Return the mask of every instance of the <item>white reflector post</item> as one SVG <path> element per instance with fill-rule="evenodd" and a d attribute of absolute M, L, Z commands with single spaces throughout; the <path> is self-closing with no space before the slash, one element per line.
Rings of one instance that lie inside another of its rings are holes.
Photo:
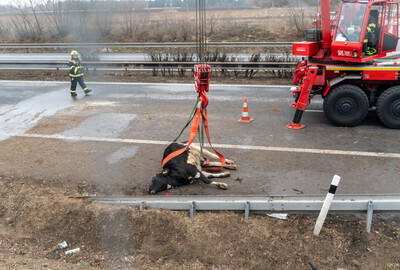
<path fill-rule="evenodd" d="M 314 234 L 316 236 L 318 236 L 320 232 L 327 215 L 328 212 L 332 201 L 334 197 L 337 187 L 340 181 L 341 177 L 337 175 L 335 175 L 332 180 L 330 188 L 327 194 L 317 220 L 316 225 L 315 223 Z"/>

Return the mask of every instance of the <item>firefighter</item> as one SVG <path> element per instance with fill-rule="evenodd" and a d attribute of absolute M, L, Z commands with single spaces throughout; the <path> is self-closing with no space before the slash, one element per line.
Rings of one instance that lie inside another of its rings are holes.
<path fill-rule="evenodd" d="M 378 39 L 376 33 L 377 22 L 378 12 L 377 10 L 371 10 L 370 16 L 368 22 L 366 35 L 367 45 L 366 55 L 373 55 L 377 53 L 377 43 Z"/>
<path fill-rule="evenodd" d="M 87 94 L 93 90 L 89 89 L 88 88 L 84 82 L 83 78 L 84 74 L 84 67 L 82 66 L 81 65 L 77 50 L 73 50 L 72 52 L 71 50 L 71 58 L 68 64 L 69 68 L 70 68 L 69 75 L 71 80 L 71 84 L 70 91 L 72 97 L 76 97 L 77 95 L 76 91 L 77 83 L 81 86 L 85 94 Z"/>

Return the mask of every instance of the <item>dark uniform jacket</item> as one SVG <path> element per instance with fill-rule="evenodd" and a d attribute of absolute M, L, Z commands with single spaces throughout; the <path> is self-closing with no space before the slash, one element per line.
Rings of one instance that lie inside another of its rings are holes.
<path fill-rule="evenodd" d="M 76 59 L 71 58 L 68 64 L 69 68 L 70 68 L 69 75 L 71 78 L 76 77 L 80 77 L 84 75 L 84 67 L 82 66 L 81 65 L 79 58 L 74 58 Z"/>

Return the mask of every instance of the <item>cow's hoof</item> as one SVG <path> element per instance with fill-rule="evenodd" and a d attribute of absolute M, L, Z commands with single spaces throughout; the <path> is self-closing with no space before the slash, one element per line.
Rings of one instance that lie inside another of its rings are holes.
<path fill-rule="evenodd" d="M 229 186 L 225 183 L 219 183 L 217 186 L 222 189 L 227 189 L 228 187 Z"/>
<path fill-rule="evenodd" d="M 237 168 L 236 164 L 226 164 L 224 167 L 228 169 L 234 170 L 238 169 Z"/>

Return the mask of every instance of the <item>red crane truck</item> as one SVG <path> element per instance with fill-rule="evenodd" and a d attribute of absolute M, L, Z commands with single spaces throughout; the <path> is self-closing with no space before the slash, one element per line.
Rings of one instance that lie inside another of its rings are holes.
<path fill-rule="evenodd" d="M 303 114 L 314 95 L 321 95 L 323 99 L 323 109 L 326 116 L 335 126 L 356 126 L 364 119 L 370 109 L 375 109 L 379 119 L 386 127 L 400 129 L 400 83 L 399 79 L 400 61 L 385 59 L 387 53 L 395 51 L 398 43 L 398 2 L 383 0 L 360 1 L 356 0 L 344 0 L 340 3 L 335 23 L 331 24 L 330 15 L 330 0 L 321 0 L 320 21 L 322 25 L 306 31 L 306 41 L 293 43 L 293 54 L 306 57 L 296 65 L 293 81 L 295 86 L 292 90 L 295 101 L 291 106 L 296 109 L 292 124 L 286 126 L 292 129 L 300 129 L 306 126 L 300 123 Z"/>

